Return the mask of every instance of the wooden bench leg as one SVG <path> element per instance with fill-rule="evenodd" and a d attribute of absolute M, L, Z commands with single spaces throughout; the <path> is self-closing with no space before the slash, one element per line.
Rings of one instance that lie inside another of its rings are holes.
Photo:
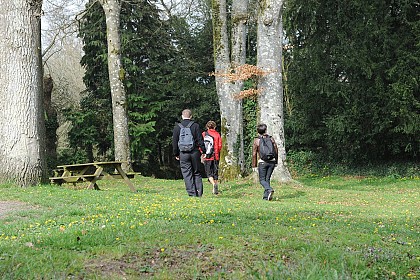
<path fill-rule="evenodd" d="M 132 192 L 136 192 L 137 191 L 134 186 L 133 184 L 127 176 L 125 172 L 122 169 L 120 165 L 117 165 L 116 168 L 119 173 L 120 173 L 124 180 L 131 190 Z"/>
<path fill-rule="evenodd" d="M 100 176 L 102 173 L 103 169 L 102 167 L 98 167 L 94 174 L 95 175 L 90 182 L 89 187 L 88 185 L 88 189 L 91 189 L 100 190 L 97 184 L 96 185 L 96 181 L 100 178 Z"/>

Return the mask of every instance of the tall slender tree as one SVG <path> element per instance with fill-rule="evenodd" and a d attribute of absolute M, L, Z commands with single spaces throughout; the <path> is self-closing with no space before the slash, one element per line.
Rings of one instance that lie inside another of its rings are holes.
<path fill-rule="evenodd" d="M 286 157 L 284 127 L 283 102 L 282 71 L 282 20 L 281 11 L 283 0 L 259 0 L 258 22 L 257 33 L 257 66 L 268 74 L 260 77 L 258 86 L 261 91 L 258 99 L 259 113 L 259 118 L 261 122 L 267 124 L 270 133 L 276 140 L 279 150 L 279 158 L 278 165 L 273 174 L 273 178 L 282 181 L 291 181 L 291 176 L 286 166 Z"/>
<path fill-rule="evenodd" d="M 43 91 L 40 30 L 40 24 L 42 0 L 18 0 L 12 1 L 0 0 L 0 23 L 0 71 L 0 163 L 2 167 L 0 171 L 0 181 L 11 181 L 15 182 L 22 186 L 28 186 L 40 183 L 45 174 L 45 135 L 43 101 Z"/>
<path fill-rule="evenodd" d="M 123 161 L 127 162 L 122 165 L 123 170 L 128 170 L 131 162 L 129 133 L 128 130 L 128 119 L 126 95 L 123 82 L 125 71 L 122 66 L 121 59 L 120 26 L 120 22 L 121 2 L 117 0 L 98 0 L 104 10 L 106 19 L 107 31 L 108 65 L 108 70 L 111 93 L 112 101 L 114 144 L 114 152 L 115 160 Z"/>

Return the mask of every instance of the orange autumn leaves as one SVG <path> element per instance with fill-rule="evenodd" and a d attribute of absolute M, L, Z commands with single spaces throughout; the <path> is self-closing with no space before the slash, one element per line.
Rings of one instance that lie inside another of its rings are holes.
<path fill-rule="evenodd" d="M 229 83 L 239 81 L 246 81 L 250 80 L 253 81 L 272 72 L 273 71 L 265 71 L 258 67 L 254 65 L 245 64 L 234 68 L 227 72 L 214 72 L 210 73 L 210 76 L 221 77 L 225 78 L 225 82 Z M 251 87 L 253 88 L 246 89 L 234 94 L 234 99 L 243 99 L 249 97 L 256 96 L 262 92 L 262 88 L 255 88 Z M 251 83 L 255 85 L 255 82 Z"/>

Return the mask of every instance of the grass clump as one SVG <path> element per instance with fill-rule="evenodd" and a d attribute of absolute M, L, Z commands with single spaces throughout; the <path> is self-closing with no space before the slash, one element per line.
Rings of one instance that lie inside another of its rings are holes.
<path fill-rule="evenodd" d="M 186 194 L 182 180 L 163 180 L 141 177 L 134 179 L 138 192 L 133 194 L 123 182 L 101 180 L 100 191 L 45 185 L 24 189 L 8 186 L 0 186 L 0 196 L 3 202 L 25 203 L 0 218 L 0 275 L 5 279 L 265 279 L 407 279 L 419 277 L 419 178 L 316 176 L 301 177 L 298 183 L 282 185 L 274 183 L 275 201 L 262 201 L 262 187 L 247 180 L 221 184 L 221 195 L 213 196 L 209 184 L 205 184 L 206 189 L 202 198 L 190 198 Z"/>

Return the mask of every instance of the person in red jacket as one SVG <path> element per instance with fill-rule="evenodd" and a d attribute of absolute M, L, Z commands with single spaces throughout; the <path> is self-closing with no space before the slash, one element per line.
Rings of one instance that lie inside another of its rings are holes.
<path fill-rule="evenodd" d="M 207 155 L 203 162 L 205 169 L 206 174 L 210 183 L 212 184 L 213 188 L 213 194 L 219 194 L 218 187 L 218 175 L 220 155 L 221 150 L 222 146 L 222 140 L 220 134 L 215 130 L 216 126 L 216 122 L 209 120 L 206 125 L 206 131 L 202 133 L 203 139 L 208 133 L 213 139 L 213 154 Z"/>

